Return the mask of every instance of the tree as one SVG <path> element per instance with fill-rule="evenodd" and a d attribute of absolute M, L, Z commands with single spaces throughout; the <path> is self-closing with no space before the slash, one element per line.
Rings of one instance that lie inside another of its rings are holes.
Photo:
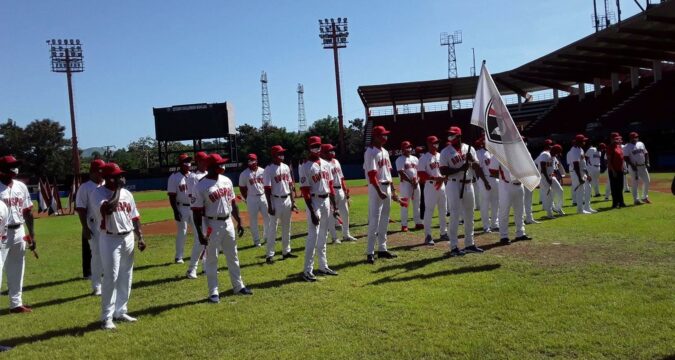
<path fill-rule="evenodd" d="M 70 142 L 64 138 L 65 128 L 59 123 L 46 118 L 42 120 L 36 120 L 27 125 L 24 131 L 24 141 L 29 147 L 25 153 L 25 159 L 24 169 L 39 177 L 46 176 L 53 176 L 61 178 L 72 172 L 72 155 Z"/>

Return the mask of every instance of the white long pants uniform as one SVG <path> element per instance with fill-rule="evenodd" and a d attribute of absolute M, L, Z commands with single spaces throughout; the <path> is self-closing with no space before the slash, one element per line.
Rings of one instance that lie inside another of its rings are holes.
<path fill-rule="evenodd" d="M 289 195 L 285 198 L 280 198 L 272 196 L 271 200 L 276 214 L 269 216 L 269 223 L 267 235 L 267 256 L 270 257 L 274 256 L 275 252 L 276 231 L 279 221 L 281 224 L 281 232 L 282 254 L 287 254 L 291 252 L 290 240 L 291 224 L 291 215 L 292 203 Z"/>
<path fill-rule="evenodd" d="M 402 205 L 400 210 L 401 226 L 408 227 L 408 210 L 412 208 L 413 218 L 414 224 L 421 224 L 422 222 L 420 218 L 420 201 L 421 193 L 419 184 L 416 184 L 415 188 L 413 188 L 412 184 L 406 181 L 402 181 L 399 188 L 400 194 L 400 199 L 406 206 Z"/>
<path fill-rule="evenodd" d="M 513 208 L 514 214 L 514 222 L 516 229 L 516 237 L 525 235 L 523 216 L 523 198 L 524 200 L 523 191 L 524 189 L 522 185 L 514 185 L 512 182 L 500 181 L 499 200 L 500 207 L 499 211 L 500 223 L 500 238 L 508 238 L 509 232 L 508 228 L 509 224 L 509 217 L 510 209 Z"/>
<path fill-rule="evenodd" d="M 461 180 L 455 181 L 451 178 L 446 185 L 446 193 L 451 207 L 450 212 L 450 222 L 449 227 L 450 249 L 458 248 L 458 228 L 461 217 L 464 222 L 464 243 L 465 247 L 474 246 L 474 201 L 475 201 L 473 184 L 470 182 L 464 184 L 464 192 L 461 199 L 460 194 L 462 186 Z"/>
<path fill-rule="evenodd" d="M 134 256 L 134 232 L 124 235 L 111 235 L 102 230 L 100 238 L 100 252 L 104 273 L 102 285 L 101 310 L 101 320 L 120 316 L 127 313 L 127 306 L 129 299 L 131 290 Z"/>
<path fill-rule="evenodd" d="M 555 176 L 551 177 L 552 182 L 551 187 L 551 203 L 552 209 L 562 213 L 563 203 L 564 191 L 561 184 Z"/>
<path fill-rule="evenodd" d="M 481 201 L 481 195 L 482 195 L 480 191 L 476 191 L 476 189 L 474 189 L 474 203 L 475 205 L 474 210 L 476 211 L 480 211 L 481 209 L 482 202 Z"/>
<path fill-rule="evenodd" d="M 189 266 L 189 270 L 196 270 L 198 266 L 199 258 L 203 246 L 199 242 L 198 233 L 193 220 L 193 213 L 190 207 L 178 204 L 178 209 L 182 220 L 176 222 L 177 227 L 176 244 L 176 250 L 175 259 L 183 259 L 184 255 L 184 250 L 187 234 L 188 226 L 192 226 L 193 236 L 193 243 Z"/>
<path fill-rule="evenodd" d="M 344 191 L 342 188 L 338 189 L 336 187 L 335 192 L 335 199 L 342 221 L 342 233 L 344 238 L 351 236 L 349 230 L 349 209 L 348 200 Z M 330 231 L 331 237 L 334 241 L 337 238 L 336 225 L 338 223 L 336 218 L 332 215 L 328 217 L 328 228 Z"/>
<path fill-rule="evenodd" d="M 482 220 L 483 229 L 498 228 L 499 224 L 498 214 L 499 212 L 499 180 L 492 177 L 487 177 L 488 181 L 492 189 L 488 191 L 485 187 L 483 181 L 478 181 L 478 191 L 480 194 L 479 198 L 481 203 L 480 206 L 481 222 Z"/>
<path fill-rule="evenodd" d="M 4 271 L 7 275 L 7 281 L 8 293 L 10 301 L 10 309 L 18 307 L 23 305 L 22 300 L 23 274 L 24 276 L 26 244 L 23 238 L 25 235 L 23 225 L 16 229 L 7 229 L 7 240 L 2 242 L 0 249 L 0 289 L 2 284 L 2 275 Z"/>
<path fill-rule="evenodd" d="M 630 166 L 629 169 L 629 173 L 631 184 L 631 189 L 634 201 L 648 199 L 648 194 L 650 182 L 650 178 L 646 166 L 642 165 L 643 166 L 637 166 L 637 180 L 636 178 L 636 174 Z M 641 194 L 639 194 L 639 181 L 642 181 L 642 189 Z"/>
<path fill-rule="evenodd" d="M 269 230 L 269 222 L 268 205 L 264 194 L 258 195 L 249 193 L 246 200 L 249 218 L 249 224 L 254 244 L 256 245 L 260 243 L 260 239 L 258 225 L 258 213 L 262 214 L 263 224 L 263 237 L 265 240 Z"/>
<path fill-rule="evenodd" d="M 588 171 L 591 178 L 591 182 L 590 182 L 592 193 L 592 195 L 600 195 L 599 179 L 600 177 L 600 166 L 588 165 Z"/>
<path fill-rule="evenodd" d="M 447 235 L 447 217 L 446 219 L 448 201 L 446 193 L 446 185 L 441 183 L 441 187 L 437 189 L 434 181 L 427 181 L 424 188 L 424 201 L 425 211 L 424 218 L 425 236 L 431 236 L 432 225 L 432 219 L 435 208 L 438 208 L 440 231 L 441 235 Z"/>
<path fill-rule="evenodd" d="M 91 280 L 92 290 L 96 290 L 100 288 L 102 284 L 103 269 L 100 250 L 100 229 L 97 224 L 92 224 L 90 229 L 91 233 L 91 238 L 88 240 L 90 245 L 91 253 L 91 260 L 90 264 L 91 268 Z"/>
<path fill-rule="evenodd" d="M 324 270 L 328 268 L 326 253 L 327 233 L 329 218 L 331 214 L 329 207 L 329 199 L 316 196 L 311 197 L 314 214 L 319 218 L 319 225 L 314 225 L 311 219 L 309 208 L 306 210 L 308 229 L 308 233 L 306 241 L 305 251 L 304 272 L 309 273 L 313 273 L 314 258 L 315 252 L 318 252 L 319 269 Z"/>
<path fill-rule="evenodd" d="M 203 265 L 206 274 L 209 296 L 219 294 L 218 284 L 218 254 L 219 250 L 223 251 L 225 256 L 230 279 L 234 293 L 238 292 L 245 287 L 241 277 L 235 235 L 235 229 L 231 217 L 226 220 L 214 220 L 205 218 L 207 226 L 211 228 L 212 232 L 209 239 L 206 251 L 207 255 Z"/>
<path fill-rule="evenodd" d="M 553 197 L 552 184 L 549 184 L 547 180 L 542 177 L 540 184 L 540 198 L 542 202 L 542 209 L 546 212 L 547 216 L 552 217 L 553 215 Z M 552 183 L 554 178 L 552 176 Z"/>
<path fill-rule="evenodd" d="M 378 245 L 378 251 L 387 251 L 387 230 L 390 216 L 391 204 L 391 190 L 390 185 L 379 185 L 382 192 L 387 195 L 385 199 L 381 199 L 378 194 L 373 185 L 369 183 L 368 188 L 368 241 L 366 255 L 374 255 L 376 240 Z"/>
<path fill-rule="evenodd" d="M 534 220 L 532 212 L 532 210 L 533 192 L 523 187 L 523 199 L 524 211 L 525 219 L 529 221 L 533 221 Z"/>
<path fill-rule="evenodd" d="M 572 182 L 572 199 L 575 204 L 576 202 L 577 212 L 580 213 L 590 208 L 590 183 L 587 181 L 585 181 L 579 186 L 580 183 L 578 177 L 575 172 L 571 172 L 570 175 Z"/>
<path fill-rule="evenodd" d="M 611 193 L 611 189 L 609 179 L 609 170 L 606 170 L 604 174 L 603 174 L 605 178 L 605 191 L 604 195 L 607 199 L 610 197 Z"/>

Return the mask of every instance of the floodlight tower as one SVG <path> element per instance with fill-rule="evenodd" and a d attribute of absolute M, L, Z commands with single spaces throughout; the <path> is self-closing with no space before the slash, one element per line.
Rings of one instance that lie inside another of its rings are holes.
<path fill-rule="evenodd" d="M 262 93 L 262 126 L 271 125 L 271 114 L 269 98 L 268 85 L 267 75 L 265 71 L 262 71 L 261 78 L 260 78 Z"/>
<path fill-rule="evenodd" d="M 298 84 L 297 90 L 298 96 L 298 132 L 303 133 L 307 131 L 306 120 L 304 100 L 304 87 L 302 84 Z"/>
<path fill-rule="evenodd" d="M 462 43 L 462 34 L 461 30 L 457 30 L 452 35 L 445 32 L 440 34 L 440 46 L 448 46 L 448 78 L 458 78 L 457 66 L 457 62 L 455 49 L 455 45 Z"/>
<path fill-rule="evenodd" d="M 84 72 L 82 45 L 79 39 L 52 39 L 45 41 L 49 47 L 51 62 L 51 71 L 58 73 L 66 73 L 67 79 L 69 101 L 71 125 L 72 167 L 75 184 L 79 184 L 80 162 L 75 120 L 74 103 L 72 84 L 72 73 Z"/>
<path fill-rule="evenodd" d="M 347 18 L 338 18 L 337 21 L 333 18 L 329 19 L 319 19 L 320 38 L 324 49 L 333 49 L 335 73 L 338 111 L 339 133 L 339 139 L 340 155 L 344 156 L 345 152 L 344 133 L 342 105 L 340 82 L 340 74 L 338 52 L 338 48 L 346 48 L 347 38 L 349 34 L 348 29 Z"/>

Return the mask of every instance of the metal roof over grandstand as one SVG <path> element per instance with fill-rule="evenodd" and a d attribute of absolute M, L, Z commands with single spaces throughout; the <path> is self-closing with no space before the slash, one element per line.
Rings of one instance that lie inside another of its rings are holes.
<path fill-rule="evenodd" d="M 672 64 L 675 60 L 675 1 L 671 0 L 651 7 L 647 10 L 584 38 L 542 57 L 510 71 L 492 74 L 498 88 L 503 95 L 516 94 L 526 97 L 529 92 L 547 89 L 556 89 L 574 93 L 579 91 L 571 85 L 583 83 L 593 83 L 597 80 L 608 81 L 614 72 L 621 79 L 630 79 L 631 68 L 652 70 L 656 63 L 664 62 Z M 473 98 L 477 87 L 478 76 L 425 81 L 361 86 L 357 90 L 365 108 L 385 106 L 435 102 Z"/>

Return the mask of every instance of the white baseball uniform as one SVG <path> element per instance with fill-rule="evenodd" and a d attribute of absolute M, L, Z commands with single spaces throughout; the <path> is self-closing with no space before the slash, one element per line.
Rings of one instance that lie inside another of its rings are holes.
<path fill-rule="evenodd" d="M 587 161 L 587 167 L 589 175 L 591 178 L 591 186 L 594 196 L 600 196 L 599 182 L 601 161 L 601 154 L 595 146 L 591 146 L 586 150 L 585 154 Z"/>
<path fill-rule="evenodd" d="M 2 288 L 2 282 L 3 278 L 2 274 L 7 257 L 9 249 L 7 234 L 7 226 L 9 218 L 9 210 L 4 201 L 0 201 L 0 288 Z"/>
<path fill-rule="evenodd" d="M 391 187 L 392 181 L 391 172 L 392 168 L 388 151 L 384 147 L 379 148 L 374 146 L 369 146 L 364 153 L 364 169 L 368 180 L 370 174 L 374 174 L 377 185 L 386 196 L 383 200 L 380 198 L 373 184 L 369 180 L 368 191 L 368 241 L 366 255 L 374 255 L 376 240 L 378 244 L 378 251 L 387 251 L 387 230 L 390 216 L 391 202 Z"/>
<path fill-rule="evenodd" d="M 421 195 L 417 170 L 419 163 L 417 156 L 411 155 L 408 156 L 402 155 L 395 160 L 396 171 L 403 172 L 409 179 L 415 182 L 414 188 L 410 182 L 401 180 L 399 185 L 401 208 L 400 214 L 401 218 L 401 227 L 408 227 L 408 208 L 412 206 L 413 220 L 417 225 L 422 223 L 419 212 L 420 212 L 420 199 Z"/>
<path fill-rule="evenodd" d="M 247 188 L 247 194 L 246 201 L 249 218 L 249 223 L 252 235 L 254 246 L 260 244 L 260 239 L 258 225 L 258 213 L 261 214 L 263 221 L 263 239 L 265 239 L 269 231 L 269 221 L 268 206 L 264 191 L 263 178 L 264 168 L 258 166 L 255 171 L 247 167 L 239 176 L 239 188 Z"/>
<path fill-rule="evenodd" d="M 447 221 L 446 214 L 448 210 L 447 208 L 446 187 L 444 181 L 437 182 L 433 180 L 425 180 L 424 195 L 425 208 L 424 225 L 426 237 L 431 236 L 432 223 L 432 219 L 435 209 L 438 208 L 440 231 L 440 236 L 447 235 Z M 419 173 L 423 173 L 430 177 L 443 177 L 440 171 L 441 162 L 441 155 L 438 151 L 434 154 L 427 151 L 419 160 L 417 169 Z"/>
<path fill-rule="evenodd" d="M 179 171 L 172 173 L 168 180 L 167 190 L 168 194 L 176 196 L 176 206 L 180 215 L 180 221 L 176 221 L 177 229 L 177 233 L 175 243 L 175 259 L 183 259 L 188 226 L 192 226 L 193 232 L 193 245 L 191 253 L 191 259 L 189 269 L 196 269 L 201 247 L 198 237 L 198 233 L 193 220 L 193 215 L 191 209 L 191 190 L 199 180 L 190 172 L 184 175 Z"/>
<path fill-rule="evenodd" d="M 501 165 L 498 161 L 493 161 L 489 167 L 498 171 L 500 175 L 499 188 L 500 186 L 499 195 L 499 224 L 500 238 L 508 238 L 509 230 L 508 231 L 510 209 L 513 208 L 514 216 L 514 223 L 516 230 L 516 238 L 525 235 L 523 214 L 524 210 L 523 201 L 523 187 L 519 180 L 513 176 L 506 167 Z"/>
<path fill-rule="evenodd" d="M 10 301 L 10 309 L 22 306 L 22 292 L 25 263 L 25 259 L 26 243 L 24 239 L 25 234 L 23 225 L 25 222 L 23 215 L 25 211 L 31 211 L 33 205 L 26 185 L 17 180 L 12 180 L 9 186 L 0 182 L 0 200 L 5 203 L 8 209 L 7 222 L 7 231 L 0 264 L 0 279 L 3 271 L 7 273 L 7 284 Z"/>
<path fill-rule="evenodd" d="M 451 250 L 458 247 L 458 228 L 461 216 L 463 218 L 464 224 L 464 243 L 465 247 L 474 246 L 474 241 L 473 237 L 474 233 L 474 190 L 473 183 L 474 173 L 470 165 L 464 178 L 464 172 L 458 172 L 449 176 L 446 191 L 447 197 L 451 207 L 450 212 L 450 221 L 449 230 L 450 246 Z M 477 161 L 477 155 L 474 148 L 466 144 L 462 143 L 457 149 L 452 145 L 448 145 L 441 151 L 440 166 L 455 169 L 459 168 L 467 162 L 471 163 Z M 462 186 L 465 188 L 461 199 L 460 194 Z M 470 159 L 466 158 L 470 151 Z"/>
<path fill-rule="evenodd" d="M 207 255 L 204 261 L 203 266 L 206 273 L 209 296 L 219 295 L 218 284 L 218 251 L 222 250 L 226 257 L 227 266 L 234 293 L 238 292 L 245 286 L 241 277 L 235 234 L 235 228 L 231 218 L 232 206 L 235 196 L 233 185 L 229 178 L 219 174 L 216 180 L 205 177 L 198 183 L 193 193 L 192 209 L 203 211 L 203 218 L 205 226 L 211 230 L 206 251 Z"/>
<path fill-rule="evenodd" d="M 342 220 L 342 227 L 343 239 L 348 239 L 351 235 L 349 229 L 349 206 L 345 191 L 342 187 L 344 176 L 342 171 L 340 162 L 336 159 L 333 159 L 327 163 L 331 166 L 331 170 L 333 178 L 333 186 L 335 194 L 335 201 Z M 328 230 L 329 228 L 333 240 L 337 239 L 336 229 L 337 219 L 332 215 L 328 217 Z"/>
<path fill-rule="evenodd" d="M 551 192 L 551 203 L 552 209 L 560 214 L 563 214 L 564 192 L 561 182 L 556 175 L 552 177 Z M 565 176 L 567 175 L 564 168 L 562 164 L 557 156 L 552 156 L 553 171 L 558 170 L 561 176 Z"/>
<path fill-rule="evenodd" d="M 104 186 L 100 186 L 91 195 L 99 210 L 100 220 L 100 253 L 104 274 L 102 284 L 101 311 L 101 321 L 114 317 L 119 317 L 126 313 L 131 290 L 134 258 L 134 244 L 133 221 L 140 218 L 132 193 L 125 189 L 121 189 L 118 204 L 112 214 L 102 216 L 102 209 L 112 196 L 114 192 Z"/>
<path fill-rule="evenodd" d="M 609 199 L 611 193 L 611 189 L 609 179 L 609 170 L 606 170 L 604 174 L 605 180 L 605 191 L 604 195 L 606 201 Z M 607 158 L 607 151 L 602 152 L 602 157 L 607 165 L 608 166 L 609 166 Z"/>
<path fill-rule="evenodd" d="M 576 204 L 577 209 L 577 213 L 582 213 L 590 209 L 590 184 L 585 174 L 587 170 L 584 150 L 578 146 L 574 146 L 567 152 L 567 162 L 569 167 L 571 180 L 572 180 L 572 196 L 573 200 Z M 573 163 L 578 161 L 581 174 L 577 176 Z M 581 183 L 580 181 L 579 177 L 581 177 Z"/>
<path fill-rule="evenodd" d="M 482 181 L 478 181 L 478 192 L 480 192 L 480 210 L 483 230 L 494 229 L 499 227 L 499 219 L 498 215 L 499 207 L 499 190 L 498 179 L 487 175 L 490 174 L 489 167 L 492 162 L 497 160 L 493 158 L 491 153 L 484 148 L 476 150 L 477 159 L 490 185 L 491 189 L 487 190 Z"/>
<path fill-rule="evenodd" d="M 86 210 L 87 225 L 91 233 L 91 237 L 89 241 L 91 252 L 91 280 L 92 290 L 97 291 L 101 288 L 103 271 L 100 252 L 100 205 L 95 200 L 93 193 L 100 187 L 104 185 L 103 180 L 100 185 L 90 180 L 80 186 L 77 191 L 75 205 L 77 210 Z"/>
<path fill-rule="evenodd" d="M 646 165 L 646 158 L 647 150 L 645 146 L 642 142 L 639 141 L 634 144 L 632 143 L 625 144 L 623 151 L 624 156 L 629 158 L 632 164 L 636 165 L 637 173 L 632 166 L 628 165 L 628 170 L 630 177 L 632 194 L 635 201 L 648 199 L 648 194 L 650 182 L 649 174 Z M 642 193 L 638 194 L 639 179 L 643 182 Z"/>
<path fill-rule="evenodd" d="M 552 201 L 553 197 L 552 190 L 552 185 L 554 177 L 553 172 L 554 171 L 553 164 L 553 159 L 549 150 L 543 150 L 539 156 L 534 160 L 535 164 L 542 175 L 542 178 L 540 182 L 540 197 L 543 209 L 549 217 L 553 217 L 553 210 Z M 544 162 L 546 174 L 551 181 L 551 185 L 544 177 L 543 170 L 540 164 Z"/>
<path fill-rule="evenodd" d="M 263 175 L 263 184 L 265 188 L 271 189 L 271 204 L 268 205 L 274 210 L 274 215 L 269 216 L 269 230 L 267 234 L 267 257 L 274 256 L 275 252 L 276 231 L 279 221 L 281 225 L 282 254 L 287 254 L 291 252 L 290 239 L 292 203 L 291 196 L 293 196 L 291 192 L 293 185 L 293 181 L 290 168 L 282 162 L 278 165 L 273 163 L 268 165 L 265 169 Z"/>
<path fill-rule="evenodd" d="M 329 195 L 333 190 L 332 188 L 334 181 L 331 166 L 328 162 L 322 159 L 305 162 L 302 167 L 302 173 L 300 178 L 302 191 L 309 191 L 311 197 L 311 201 L 314 213 L 319 218 L 319 224 L 313 225 L 309 208 L 306 209 L 307 217 L 308 232 L 305 249 L 305 253 L 304 272 L 308 274 L 313 273 L 314 256 L 318 250 L 319 270 L 326 270 L 328 267 L 326 252 L 327 232 L 329 223 L 328 219 L 332 212 L 330 208 Z"/>

